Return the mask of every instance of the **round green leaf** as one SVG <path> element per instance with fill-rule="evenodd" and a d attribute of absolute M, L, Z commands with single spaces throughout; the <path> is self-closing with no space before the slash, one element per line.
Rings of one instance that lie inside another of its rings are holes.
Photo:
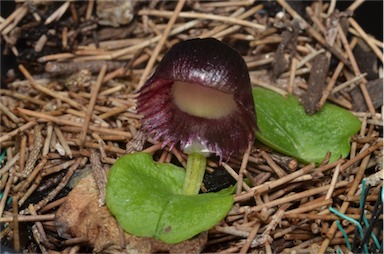
<path fill-rule="evenodd" d="M 176 243 L 191 238 L 196 235 L 211 228 L 226 216 L 233 203 L 233 197 L 228 193 L 211 193 L 188 196 L 181 195 L 183 188 L 185 174 L 185 170 L 172 164 L 154 162 L 149 154 L 143 153 L 136 153 L 123 156 L 113 165 L 109 173 L 106 191 L 106 202 L 109 209 L 116 218 L 123 229 L 129 233 L 139 236 L 153 237 L 161 240 L 166 243 Z"/>
<path fill-rule="evenodd" d="M 327 152 L 331 152 L 331 162 L 336 160 L 341 157 L 346 157 L 350 151 L 350 138 L 360 129 L 360 122 L 353 114 L 346 110 L 334 105 L 326 104 L 321 111 L 311 116 L 307 115 L 296 97 L 292 96 L 285 97 L 269 90 L 257 87 L 253 89 L 253 94 L 256 110 L 257 118 L 257 122 L 259 129 L 256 133 L 257 139 L 274 149 L 284 154 L 294 157 L 303 162 L 311 162 L 320 163 L 324 158 Z"/>

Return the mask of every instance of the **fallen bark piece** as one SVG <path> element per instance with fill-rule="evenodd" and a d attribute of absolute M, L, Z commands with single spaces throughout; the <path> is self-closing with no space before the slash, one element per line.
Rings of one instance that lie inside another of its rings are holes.
<path fill-rule="evenodd" d="M 301 101 L 305 109 L 305 112 L 309 115 L 311 115 L 318 111 L 317 105 L 321 98 L 323 90 L 325 87 L 325 82 L 329 68 L 329 61 L 325 53 L 319 55 L 314 58 L 308 82 L 308 91 L 301 96 Z"/>
<path fill-rule="evenodd" d="M 290 30 L 284 31 L 281 35 L 282 39 L 277 49 L 276 54 L 274 60 L 272 64 L 272 74 L 274 79 L 277 79 L 283 72 L 287 70 L 290 64 L 291 59 L 294 57 L 296 53 L 296 49 L 298 33 L 300 28 L 298 23 L 294 22 L 291 32 Z M 289 54 L 290 58 L 290 60 L 286 59 L 285 54 Z"/>
<path fill-rule="evenodd" d="M 66 238 L 78 237 L 85 238 L 96 253 L 116 251 L 123 253 L 154 253 L 158 252 L 181 253 L 200 253 L 206 244 L 207 238 L 207 233 L 203 233 L 192 239 L 176 244 L 167 244 L 155 239 L 143 237 L 137 237 L 124 232 L 126 246 L 123 251 L 120 248 L 120 240 L 118 223 L 106 206 L 99 207 L 98 202 L 98 190 L 93 176 L 89 175 L 81 180 L 78 184 L 69 194 L 65 203 L 62 204 L 58 210 L 55 217 L 55 222 L 60 236 Z"/>
<path fill-rule="evenodd" d="M 374 108 L 378 108 L 382 106 L 383 104 L 383 80 L 382 78 L 371 81 L 369 81 L 366 86 L 369 94 L 372 100 L 372 102 L 374 106 Z M 357 86 L 350 91 L 350 94 L 352 97 L 353 106 L 352 110 L 359 112 L 367 111 L 367 107 L 368 108 L 362 93 L 360 87 Z"/>
<path fill-rule="evenodd" d="M 353 50 L 353 53 L 357 62 L 357 64 L 361 73 L 367 73 L 366 80 L 371 81 L 375 80 L 379 78 L 378 61 L 378 59 L 376 55 L 363 40 L 359 40 L 358 44 L 356 46 Z"/>

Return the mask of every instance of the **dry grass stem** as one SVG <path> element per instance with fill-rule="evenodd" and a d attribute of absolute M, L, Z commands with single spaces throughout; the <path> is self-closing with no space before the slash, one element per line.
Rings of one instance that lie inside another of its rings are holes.
<path fill-rule="evenodd" d="M 72 152 L 63 134 L 60 129 L 56 126 L 53 127 L 53 128 L 57 138 L 58 138 L 58 140 L 65 152 L 66 153 L 62 155 L 66 155 L 65 154 L 70 158 L 72 158 Z"/>
<path fill-rule="evenodd" d="M 259 231 L 261 224 L 262 223 L 258 223 L 254 225 L 251 232 L 249 234 L 246 240 L 239 253 L 242 254 L 247 253 L 253 241 L 256 236 L 258 231 Z"/>
<path fill-rule="evenodd" d="M 49 16 L 44 23 L 44 25 L 47 25 L 51 23 L 52 21 L 60 19 L 60 18 L 66 11 L 69 6 L 70 2 L 71 1 L 66 1 L 64 4 Z"/>
<path fill-rule="evenodd" d="M 38 235 L 39 235 L 40 240 L 44 246 L 47 246 L 48 248 L 52 248 L 52 244 L 49 241 L 47 237 L 47 235 L 41 222 L 40 221 L 36 221 L 34 225 Z M 28 207 L 28 209 L 33 216 L 37 216 L 37 213 L 35 208 L 31 203 Z"/>
<path fill-rule="evenodd" d="M 248 160 L 252 146 L 250 143 L 246 151 L 243 156 L 241 164 L 239 171 L 238 179 L 237 180 L 237 184 L 236 195 L 240 194 L 242 189 L 243 183 L 244 171 L 245 171 L 247 166 Z M 249 186 L 247 189 L 248 190 L 250 190 Z"/>
<path fill-rule="evenodd" d="M 284 170 L 275 163 L 272 159 L 266 152 L 262 151 L 261 154 L 262 157 L 266 160 L 268 164 L 273 170 L 279 178 L 286 176 L 286 172 L 284 172 Z"/>
<path fill-rule="evenodd" d="M 13 240 L 13 247 L 16 252 L 17 252 L 21 251 L 20 236 L 19 228 L 18 211 L 18 201 L 16 196 L 12 196 L 12 207 L 13 217 L 12 215 L 13 221 L 13 235 L 14 233 Z"/>
<path fill-rule="evenodd" d="M 31 150 L 27 161 L 23 172 L 22 172 L 25 177 L 28 176 L 33 169 L 36 162 L 39 158 L 43 144 L 43 137 L 41 132 L 42 128 L 42 126 L 38 125 L 34 127 L 34 133 L 35 137 L 33 147 L 31 147 Z"/>
<path fill-rule="evenodd" d="M 75 163 L 75 159 L 67 161 L 64 162 L 64 163 L 50 167 L 44 169 L 42 173 L 43 176 L 48 176 L 48 175 L 56 173 L 67 168 L 71 166 Z"/>
<path fill-rule="evenodd" d="M 356 190 L 364 175 L 365 170 L 370 158 L 370 155 L 367 155 L 362 161 L 359 168 L 358 172 L 347 194 L 347 195 L 351 196 L 355 194 Z M 330 242 L 336 231 L 337 227 L 336 222 L 333 222 L 327 234 L 327 238 L 324 240 L 319 251 L 320 253 L 324 253 Z M 341 213 L 345 213 L 350 203 L 348 202 L 343 202 L 343 203 L 339 210 Z"/>
<path fill-rule="evenodd" d="M 265 30 L 265 26 L 247 21 L 245 20 L 235 18 L 216 15 L 212 14 L 200 13 L 180 12 L 179 17 L 185 18 L 204 19 L 220 21 L 227 23 L 232 23 L 230 24 L 244 26 L 256 29 L 261 31 Z M 172 17 L 173 13 L 174 12 L 167 11 L 147 10 L 143 10 L 139 12 L 139 15 L 143 15 L 167 17 Z"/>
<path fill-rule="evenodd" d="M 41 160 L 27 177 L 19 186 L 19 188 L 14 188 L 15 190 L 20 192 L 24 192 L 27 187 L 31 184 L 33 180 L 40 172 L 43 168 L 47 162 L 47 159 L 45 158 Z"/>
<path fill-rule="evenodd" d="M 27 14 L 28 10 L 29 10 L 27 5 L 23 5 L 22 7 L 18 9 L 5 20 L 3 24 L 1 24 L 0 29 L 2 35 L 5 36 L 13 30 L 24 17 Z M 4 25 L 7 25 L 5 28 Z M 11 18 L 11 19 L 8 18 L 12 17 Z"/>
<path fill-rule="evenodd" d="M 36 112 L 30 110 L 19 108 L 16 110 L 18 111 L 25 114 L 29 116 L 33 116 L 40 119 L 53 122 L 59 124 L 67 125 L 82 128 L 82 124 L 81 123 L 77 123 L 70 120 L 63 119 L 51 116 L 44 113 Z M 122 136 L 127 138 L 131 138 L 132 137 L 131 133 L 123 131 L 115 130 L 111 129 L 107 129 L 103 127 L 92 126 L 88 126 L 89 130 L 98 132 L 102 133 L 111 134 Z"/>
<path fill-rule="evenodd" d="M 19 68 L 20 70 L 23 74 L 30 82 L 31 86 L 35 89 L 41 92 L 51 96 L 65 102 L 74 107 L 78 109 L 84 109 L 84 106 L 72 100 L 68 97 L 64 96 L 59 93 L 55 93 L 55 92 L 51 90 L 36 83 L 31 75 L 25 68 L 23 65 L 19 65 Z"/>
<path fill-rule="evenodd" d="M 381 139 L 380 141 L 366 149 L 350 160 L 344 163 L 341 168 L 341 171 L 343 171 L 350 167 L 350 166 L 363 159 L 364 157 L 380 148 L 383 146 L 383 140 Z"/>
<path fill-rule="evenodd" d="M 160 39 L 155 48 L 153 53 L 150 58 L 138 84 L 137 89 L 139 89 L 144 85 L 145 81 L 148 77 L 150 72 L 151 72 L 157 58 L 162 48 L 166 41 L 173 26 L 183 7 L 185 3 L 185 0 L 179 0 L 177 4 L 174 11 L 171 13 L 170 17 L 171 17 L 167 25 L 162 34 Z"/>
<path fill-rule="evenodd" d="M 47 214 L 43 215 L 18 215 L 17 217 L 17 221 L 20 222 L 25 222 L 44 221 L 52 221 L 54 218 L 54 214 Z M 0 218 L 0 221 L 1 223 L 12 222 L 15 220 L 13 216 L 4 216 Z"/>
<path fill-rule="evenodd" d="M 325 200 L 326 198 L 326 200 L 331 198 L 334 190 L 336 186 L 336 184 L 338 180 L 339 175 L 341 166 L 341 163 L 339 163 L 336 167 L 334 172 L 333 173 L 333 174 L 329 190 L 328 190 Z"/>
<path fill-rule="evenodd" d="M 349 22 L 351 26 L 355 29 L 364 40 L 371 48 L 381 62 L 383 62 L 383 53 L 376 45 L 372 40 L 359 25 L 353 18 L 349 18 Z"/>
<path fill-rule="evenodd" d="M 37 188 L 40 183 L 41 183 L 42 179 L 42 177 L 40 173 L 35 179 L 35 181 L 33 183 L 24 194 L 20 197 L 19 202 L 19 206 L 23 205 L 26 200 L 32 195 Z M 28 186 L 27 184 L 26 186 Z"/>
<path fill-rule="evenodd" d="M 243 193 L 235 197 L 235 201 L 245 200 L 253 196 L 255 192 L 260 194 L 265 192 L 271 189 L 275 188 L 293 180 L 300 176 L 301 176 L 310 172 L 314 169 L 314 164 L 312 163 L 307 166 L 295 172 L 278 179 L 279 180 L 272 181 L 256 186 L 258 187 L 251 188 L 252 192 L 248 191 L 247 193 Z"/>
<path fill-rule="evenodd" d="M 96 151 L 92 151 L 91 154 L 90 160 L 92 165 L 92 172 L 98 188 L 99 192 L 99 197 L 98 201 L 99 203 L 99 207 L 101 207 L 105 205 L 106 186 L 107 182 L 107 176 L 106 172 L 102 166 L 102 165 L 99 159 L 99 155 Z"/>
<path fill-rule="evenodd" d="M 55 189 L 51 192 L 42 200 L 37 204 L 35 205 L 35 209 L 38 210 L 39 210 L 43 207 L 56 196 L 61 189 L 64 188 L 68 181 L 75 171 L 79 166 L 82 160 L 82 158 L 81 157 L 76 159 L 74 164 L 68 169 L 68 171 L 59 184 Z"/>
<path fill-rule="evenodd" d="M 107 67 L 105 64 L 101 69 L 95 85 L 93 86 L 91 94 L 92 94 L 86 113 L 86 117 L 85 118 L 80 136 L 80 138 L 79 143 L 81 147 L 84 144 L 88 127 L 89 127 L 90 120 L 92 115 L 93 109 L 95 105 L 97 96 L 99 92 L 101 86 L 103 82 L 103 79 L 106 73 Z"/>
<path fill-rule="evenodd" d="M 357 76 L 361 75 L 361 73 L 358 66 L 355 58 L 350 47 L 346 37 L 340 25 L 338 27 L 338 31 L 340 38 L 347 53 L 348 57 L 350 61 L 355 74 Z M 372 100 L 369 94 L 366 85 L 367 81 L 364 77 L 359 84 L 359 85 L 364 97 L 366 103 L 371 114 L 375 114 L 375 109 L 373 105 Z"/>
<path fill-rule="evenodd" d="M 0 105 L 0 110 L 6 115 L 15 123 L 16 123 L 16 124 L 20 122 L 20 119 L 14 114 L 4 105 L 1 102 Z"/>
<path fill-rule="evenodd" d="M 11 187 L 13 181 L 13 177 L 9 176 L 7 181 L 6 184 L 5 188 L 3 192 L 3 195 L 0 202 L 0 217 L 2 217 L 5 207 Z"/>
<path fill-rule="evenodd" d="M 18 8 L 3 21 L 0 25 L 0 31 L 3 31 L 5 27 L 7 27 L 10 23 L 14 21 L 16 17 L 20 16 L 20 13 L 22 16 L 22 13 L 26 12 L 28 9 L 27 4 L 23 5 L 19 8 Z"/>
<path fill-rule="evenodd" d="M 0 94 L 1 94 L 16 98 L 21 100 L 30 102 L 41 106 L 46 104 L 46 102 L 39 100 L 35 98 L 30 97 L 23 94 L 21 94 L 17 92 L 10 91 L 8 90 L 0 89 Z"/>
<path fill-rule="evenodd" d="M 327 199 L 322 201 L 315 203 L 317 204 L 308 205 L 304 205 L 301 207 L 287 211 L 285 214 L 300 214 L 315 210 L 315 209 L 332 204 L 333 201 L 331 199 Z"/>
<path fill-rule="evenodd" d="M 295 74 L 296 70 L 297 62 L 296 58 L 293 58 L 291 64 L 290 74 L 288 88 L 287 90 L 288 94 L 292 94 L 294 86 L 294 84 L 296 73 Z"/>
<path fill-rule="evenodd" d="M 239 182 L 239 176 L 234 169 L 227 164 L 226 163 L 222 163 L 222 165 L 227 172 L 238 182 Z M 243 181 L 241 187 L 247 191 L 247 192 L 251 191 L 251 188 L 244 182 Z"/>
<path fill-rule="evenodd" d="M 4 167 L 0 169 L 0 176 L 2 176 L 6 173 L 10 171 L 11 169 L 16 163 L 19 159 L 20 157 L 20 153 L 17 153 L 12 159 L 8 161 L 8 162 Z"/>
<path fill-rule="evenodd" d="M 17 135 L 17 134 L 22 132 L 30 128 L 34 127 L 37 123 L 36 121 L 30 121 L 22 126 L 10 132 L 5 134 L 0 137 L 0 143 L 4 143 L 3 142 L 8 140 Z"/>
<path fill-rule="evenodd" d="M 264 208 L 269 208 L 286 203 L 307 197 L 317 194 L 327 191 L 330 187 L 330 184 L 326 186 L 320 187 L 291 195 L 290 196 L 274 200 L 268 203 L 253 207 L 251 210 L 255 212 L 260 211 Z M 336 186 L 337 188 L 346 186 L 349 184 L 346 182 L 339 182 Z"/>

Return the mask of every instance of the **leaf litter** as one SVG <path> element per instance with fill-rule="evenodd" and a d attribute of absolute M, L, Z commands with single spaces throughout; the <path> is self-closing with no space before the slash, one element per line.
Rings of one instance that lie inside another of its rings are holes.
<path fill-rule="evenodd" d="M 373 224 L 374 234 L 379 233 L 381 214 L 375 221 L 375 205 L 379 204 L 382 182 L 382 88 L 372 88 L 371 83 L 382 77 L 382 42 L 367 34 L 354 18 L 353 13 L 365 3 L 355 1 L 345 10 L 336 10 L 335 1 L 310 3 L 280 0 L 274 3 L 251 1 L 162 1 L 140 2 L 129 1 L 125 4 L 96 9 L 99 2 L 16 1 L 15 10 L 7 17 L 3 17 L 0 24 L 3 54 L 16 59 L 17 65 L 13 66 L 3 75 L 0 100 L 1 120 L 0 140 L 2 156 L 0 175 L 1 200 L 0 205 L 2 244 L 27 253 L 112 251 L 129 252 L 134 249 L 149 252 L 163 251 L 177 253 L 192 251 L 215 252 L 326 252 L 348 251 L 348 245 L 336 223 L 340 219 L 350 242 L 354 238 L 356 227 L 327 209 L 331 206 L 350 218 L 360 220 L 363 210 Z M 135 113 L 135 93 L 147 78 L 165 51 L 179 41 L 197 37 L 214 37 L 224 41 L 240 51 L 246 60 L 253 85 L 267 88 L 285 95 L 290 93 L 302 98 L 314 96 L 316 110 L 320 110 L 326 101 L 351 111 L 361 122 L 360 132 L 351 139 L 351 150 L 348 157 L 329 163 L 330 154 L 326 155 L 320 165 L 302 163 L 258 143 L 241 157 L 235 157 L 220 166 L 216 158 L 209 159 L 206 175 L 223 172 L 230 176 L 208 181 L 202 190 L 219 189 L 237 182 L 241 186 L 234 197 L 235 202 L 231 211 L 224 220 L 205 234 L 176 246 L 167 246 L 157 241 L 136 238 L 127 240 L 124 233 L 109 216 L 102 199 L 105 173 L 118 158 L 132 150 L 149 152 L 158 162 L 171 162 L 181 166 L 186 164 L 186 156 L 175 147 L 162 149 L 160 144 L 149 138 L 144 141 L 140 135 L 140 116 Z M 320 66 L 325 77 L 311 79 L 315 58 L 319 55 L 325 56 L 330 67 Z M 73 207 L 65 225 L 57 223 L 59 214 L 65 211 L 65 207 Z M 369 238 L 356 240 L 377 252 L 373 239 Z M 100 231 L 112 236 L 103 243 L 96 237 Z M 288 42 L 284 36 L 293 35 L 296 45 L 280 45 Z M 362 60 L 359 47 L 372 57 L 368 62 Z M 362 179 L 368 178 L 371 186 L 364 194 Z M 358 204 L 363 193 L 366 200 L 362 209 Z M 81 191 L 78 199 L 74 197 L 80 189 L 91 195 L 89 199 Z M 317 90 L 311 95 L 306 91 L 313 91 L 312 84 Z M 127 16 L 121 16 L 121 10 L 126 10 Z M 102 217 L 111 223 L 100 223 Z M 83 211 L 85 218 L 76 216 Z M 89 224 L 95 230 L 89 233 Z M 94 157 L 99 154 L 99 164 Z"/>

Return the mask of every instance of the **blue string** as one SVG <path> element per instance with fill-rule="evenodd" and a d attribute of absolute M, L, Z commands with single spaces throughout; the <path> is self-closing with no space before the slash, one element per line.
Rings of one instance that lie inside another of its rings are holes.
<path fill-rule="evenodd" d="M 338 247 L 337 250 L 337 254 L 342 254 L 343 252 L 341 250 L 340 246 L 336 246 Z"/>
<path fill-rule="evenodd" d="M 329 206 L 329 210 L 333 213 L 346 220 L 356 225 L 358 233 L 360 234 L 361 239 L 367 239 L 368 235 L 364 236 L 364 231 L 363 227 L 361 223 L 367 228 L 366 234 L 369 233 L 370 229 L 372 226 L 368 221 L 364 208 L 367 194 L 368 194 L 369 186 L 366 189 L 366 180 L 365 177 L 362 181 L 362 190 L 360 195 L 359 204 L 361 212 L 361 217 L 360 222 L 343 214 L 334 208 Z M 346 246 L 351 250 L 351 245 L 349 241 L 348 236 L 338 220 L 337 219 L 336 224 L 338 228 L 344 237 L 346 242 Z M 382 247 L 379 241 L 377 236 L 371 231 L 370 235 L 377 249 L 381 249 Z M 368 243 L 364 241 L 363 247 L 365 253 L 369 253 L 368 248 Z M 381 199 L 384 200 L 384 189 L 381 189 Z M 380 202 L 380 199 L 376 202 Z"/>
<path fill-rule="evenodd" d="M 356 225 L 359 231 L 360 235 L 360 236 L 363 240 L 364 236 L 363 229 L 359 222 L 354 219 L 349 217 L 344 214 L 343 214 L 334 208 L 333 207 L 329 207 L 329 210 L 333 213 L 346 220 L 347 220 L 352 223 Z M 368 248 L 366 244 L 364 244 L 364 249 L 365 253 L 369 253 L 368 250 Z"/>
<path fill-rule="evenodd" d="M 349 241 L 347 233 L 345 231 L 340 223 L 340 222 L 338 219 L 336 222 L 337 227 L 338 227 L 342 234 L 345 239 L 347 248 L 351 250 L 351 245 Z"/>
<path fill-rule="evenodd" d="M 10 205 L 12 201 L 12 196 L 9 196 L 6 203 L 8 205 Z M 2 191 L 0 194 L 0 200 L 1 200 L 4 194 Z"/>
<path fill-rule="evenodd" d="M 384 188 L 382 188 L 381 193 L 381 202 L 384 202 Z"/>
<path fill-rule="evenodd" d="M 365 186 L 366 180 L 365 177 L 362 181 L 362 190 L 360 196 L 359 202 L 360 206 L 360 208 L 364 206 L 363 201 L 363 197 L 365 193 Z"/>
<path fill-rule="evenodd" d="M 0 155 L 0 165 L 4 159 L 6 154 L 6 150 L 3 150 L 1 154 Z"/>
<path fill-rule="evenodd" d="M 364 207 L 365 206 L 364 202 L 364 198 L 366 190 L 366 180 L 365 177 L 362 181 L 362 189 L 360 197 L 360 208 L 362 212 L 363 221 L 366 227 L 370 227 L 368 226 L 370 225 L 366 216 L 365 210 Z M 373 240 L 376 245 L 377 249 L 381 248 L 380 247 L 380 243 L 376 237 L 372 231 L 371 236 Z"/>
<path fill-rule="evenodd" d="M 1 164 L 2 163 L 4 159 L 6 154 L 6 150 L 3 150 L 0 155 L 0 166 Z M 12 201 L 12 197 L 10 197 L 12 196 L 8 197 L 6 204 L 9 205 L 10 205 Z M 2 191 L 0 194 L 0 198 L 1 200 L 4 194 Z M 0 167 L 1 169 L 1 165 Z M 0 178 L 1 180 L 1 176 Z"/>

